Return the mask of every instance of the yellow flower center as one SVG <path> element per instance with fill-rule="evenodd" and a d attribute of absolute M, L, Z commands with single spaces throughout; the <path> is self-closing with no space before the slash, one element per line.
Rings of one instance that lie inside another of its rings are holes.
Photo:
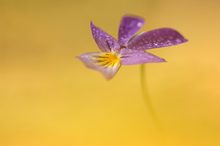
<path fill-rule="evenodd" d="M 113 52 L 109 52 L 107 53 L 103 53 L 97 56 L 96 55 L 94 59 L 98 62 L 97 63 L 100 65 L 106 67 L 112 67 L 116 65 L 120 64 L 120 56 L 117 54 Z"/>

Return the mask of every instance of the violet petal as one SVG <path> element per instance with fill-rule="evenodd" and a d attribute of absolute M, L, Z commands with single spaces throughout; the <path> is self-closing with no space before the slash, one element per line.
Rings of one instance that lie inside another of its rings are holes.
<path fill-rule="evenodd" d="M 134 65 L 139 64 L 150 63 L 165 62 L 165 59 L 159 57 L 147 52 L 137 50 L 127 49 L 123 49 L 123 51 L 122 49 L 120 53 L 121 55 L 121 61 L 122 65 Z"/>
<path fill-rule="evenodd" d="M 129 39 L 142 27 L 144 23 L 144 19 L 141 18 L 136 16 L 127 15 L 123 17 L 120 24 L 118 36 L 119 44 L 123 46 L 126 46 Z"/>
<path fill-rule="evenodd" d="M 143 33 L 137 36 L 128 42 L 128 48 L 131 49 L 140 50 L 144 50 L 148 49 L 164 47 L 176 45 L 183 43 L 187 41 L 180 33 L 173 29 L 169 28 L 161 28 L 159 29 L 158 29 Z"/>
<path fill-rule="evenodd" d="M 97 27 L 91 22 L 90 27 L 91 25 L 91 29 L 93 36 L 93 37 L 101 51 L 108 52 L 110 52 L 111 50 L 115 50 L 114 51 L 119 49 L 120 47 L 120 46 L 117 41 L 117 40 L 107 33 L 105 32 L 101 29 Z"/>

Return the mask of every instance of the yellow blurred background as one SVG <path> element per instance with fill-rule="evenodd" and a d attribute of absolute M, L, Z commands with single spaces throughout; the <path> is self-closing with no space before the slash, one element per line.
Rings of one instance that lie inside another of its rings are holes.
<path fill-rule="evenodd" d="M 0 0 L 0 146 L 220 146 L 220 46 L 219 42 L 220 30 L 220 1 L 216 0 L 113 0 L 106 1 L 100 0 Z M 99 51 L 92 37 L 89 26 L 91 20 L 98 26 L 113 35 L 117 35 L 118 27 L 121 16 L 128 13 L 143 16 L 147 22 L 142 31 L 163 27 L 171 27 L 180 31 L 189 41 L 188 43 L 173 47 L 157 49 L 149 51 L 167 59 L 168 63 L 154 64 L 146 64 L 147 77 L 146 81 L 149 94 L 161 124 L 163 130 L 159 131 L 155 126 L 141 95 L 140 78 L 140 66 L 123 66 L 113 80 L 107 81 L 98 73 L 87 69 L 75 56 L 88 52 Z"/>

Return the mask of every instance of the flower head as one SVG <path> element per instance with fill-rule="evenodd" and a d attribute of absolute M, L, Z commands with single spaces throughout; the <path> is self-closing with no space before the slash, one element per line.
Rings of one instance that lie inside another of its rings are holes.
<path fill-rule="evenodd" d="M 121 65 L 134 65 L 138 64 L 151 63 L 164 62 L 166 60 L 145 51 L 146 50 L 156 48 L 171 46 L 183 43 L 187 41 L 180 33 L 173 29 L 169 28 L 164 28 L 156 29 L 151 31 L 145 32 L 135 36 L 138 31 L 144 24 L 144 19 L 136 16 L 125 15 L 122 19 L 119 28 L 118 37 L 118 41 L 113 37 L 96 26 L 91 22 L 90 25 L 93 37 L 101 52 L 97 52 L 87 53 L 83 54 L 78 57 L 88 68 L 96 70 L 102 73 L 107 79 L 111 79 L 115 75 L 119 69 Z"/>

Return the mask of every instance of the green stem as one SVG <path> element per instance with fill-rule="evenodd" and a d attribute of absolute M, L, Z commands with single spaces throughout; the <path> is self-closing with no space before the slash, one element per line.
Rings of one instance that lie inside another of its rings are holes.
<path fill-rule="evenodd" d="M 140 80 L 141 83 L 142 93 L 143 98 L 148 109 L 149 113 L 150 114 L 153 121 L 153 122 L 157 128 L 161 130 L 160 122 L 159 121 L 155 111 L 152 104 L 149 94 L 147 90 L 146 78 L 146 74 L 145 65 L 141 65 L 140 78 L 141 82 Z"/>

